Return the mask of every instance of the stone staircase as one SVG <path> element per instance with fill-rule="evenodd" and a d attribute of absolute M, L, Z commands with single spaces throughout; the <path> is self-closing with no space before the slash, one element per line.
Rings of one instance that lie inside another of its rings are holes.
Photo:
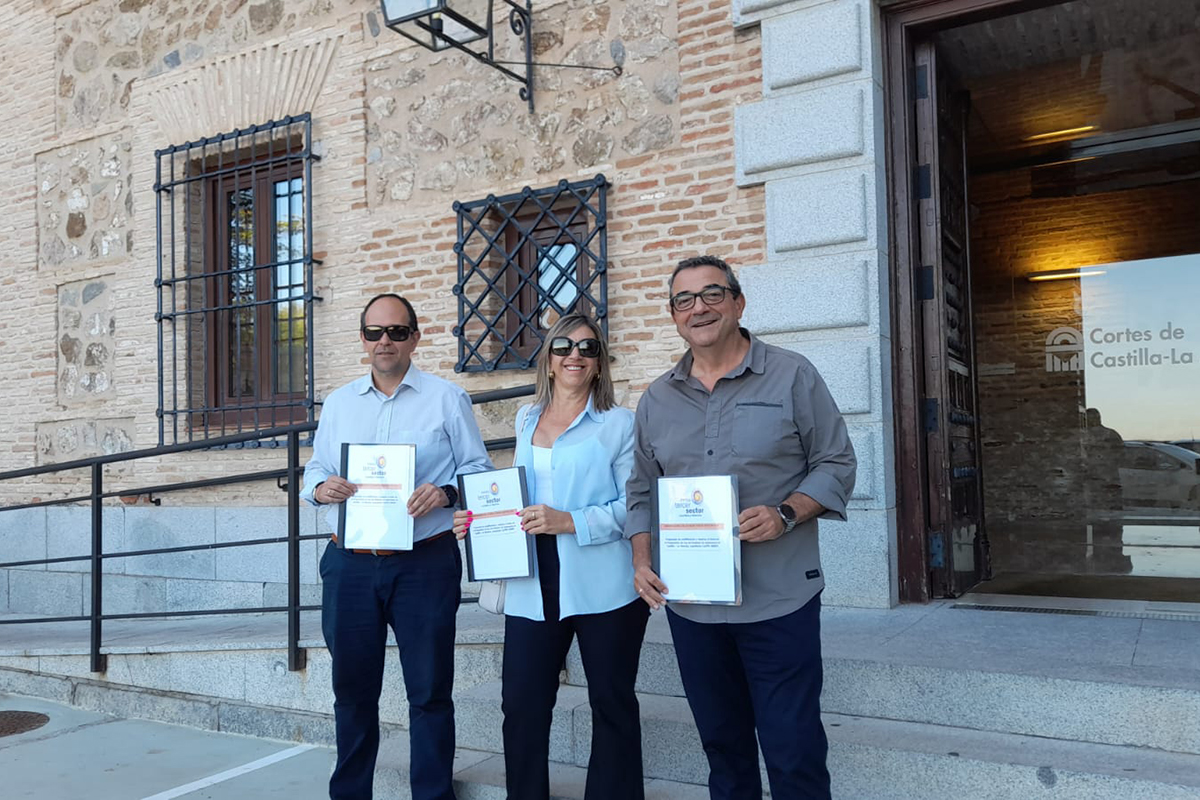
<path fill-rule="evenodd" d="M 1200 623 L 1168 615 L 1102 617 L 955 609 L 949 602 L 884 611 L 827 608 L 823 614 L 826 679 L 824 699 L 835 798 L 879 800 L 948 796 L 986 800 L 1048 798 L 1180 800 L 1200 795 Z M 331 743 L 329 665 L 315 613 L 304 620 L 309 668 L 296 674 L 287 672 L 281 617 L 108 625 L 109 672 L 102 677 L 88 674 L 84 629 L 33 631 L 0 627 L 0 692 L 40 696 L 104 712 L 274 738 Z M 468 604 L 461 611 L 455 665 L 458 741 L 457 775 L 459 800 L 504 798 L 499 706 L 502 621 Z M 665 618 L 656 613 L 648 629 L 639 676 L 648 798 L 677 800 L 706 798 L 707 767 L 680 684 Z M 592 721 L 581 662 L 571 651 L 550 735 L 554 797 L 582 798 Z M 377 798 L 407 797 L 407 711 L 396 657 L 390 655 L 381 712 L 386 732 L 376 776 Z"/>

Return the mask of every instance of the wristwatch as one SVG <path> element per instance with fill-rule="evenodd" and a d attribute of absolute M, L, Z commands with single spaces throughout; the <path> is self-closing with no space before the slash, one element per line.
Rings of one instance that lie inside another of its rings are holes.
<path fill-rule="evenodd" d="M 456 486 L 452 484 L 447 484 L 440 487 L 445 494 L 448 500 L 447 504 L 442 507 L 452 508 L 457 506 L 459 497 L 458 491 Z"/>
<path fill-rule="evenodd" d="M 785 504 L 779 505 L 776 509 L 782 519 L 784 526 L 783 534 L 789 533 L 794 529 L 797 523 L 797 518 L 795 510 L 789 505 Z"/>

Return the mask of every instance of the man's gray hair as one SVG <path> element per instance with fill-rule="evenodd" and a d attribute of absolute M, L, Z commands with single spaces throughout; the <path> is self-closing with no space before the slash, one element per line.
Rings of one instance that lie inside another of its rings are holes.
<path fill-rule="evenodd" d="M 702 267 L 714 267 L 723 271 L 729 287 L 735 298 L 741 295 L 741 287 L 732 268 L 723 260 L 715 256 L 707 255 L 702 255 L 679 261 L 675 268 L 668 284 L 669 294 L 675 278 L 680 272 L 686 269 Z"/>

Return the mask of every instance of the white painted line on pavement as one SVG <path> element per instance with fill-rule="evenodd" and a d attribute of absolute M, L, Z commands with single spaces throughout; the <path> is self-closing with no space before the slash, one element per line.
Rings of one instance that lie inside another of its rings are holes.
<path fill-rule="evenodd" d="M 211 786 L 274 764 L 313 749 L 315 745 L 299 745 L 287 750 L 281 751 L 254 761 L 166 791 L 142 798 L 142 800 L 171 800 L 201 789 Z"/>

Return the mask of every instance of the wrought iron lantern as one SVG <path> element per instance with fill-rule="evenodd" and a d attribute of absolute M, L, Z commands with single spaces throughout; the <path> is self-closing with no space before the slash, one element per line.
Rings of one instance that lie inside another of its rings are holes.
<path fill-rule="evenodd" d="M 502 10 L 507 6 L 508 26 L 512 32 L 523 40 L 524 62 L 496 61 L 495 54 L 494 0 L 381 0 L 385 24 L 394 31 L 433 51 L 439 51 L 451 48 L 457 49 L 494 68 L 522 84 L 519 94 L 533 112 L 532 83 L 532 45 L 530 0 L 521 5 L 511 0 L 500 0 Z M 507 68 L 504 64 L 525 65 L 524 75 Z M 486 45 L 478 44 L 471 45 L 486 39 Z"/>

